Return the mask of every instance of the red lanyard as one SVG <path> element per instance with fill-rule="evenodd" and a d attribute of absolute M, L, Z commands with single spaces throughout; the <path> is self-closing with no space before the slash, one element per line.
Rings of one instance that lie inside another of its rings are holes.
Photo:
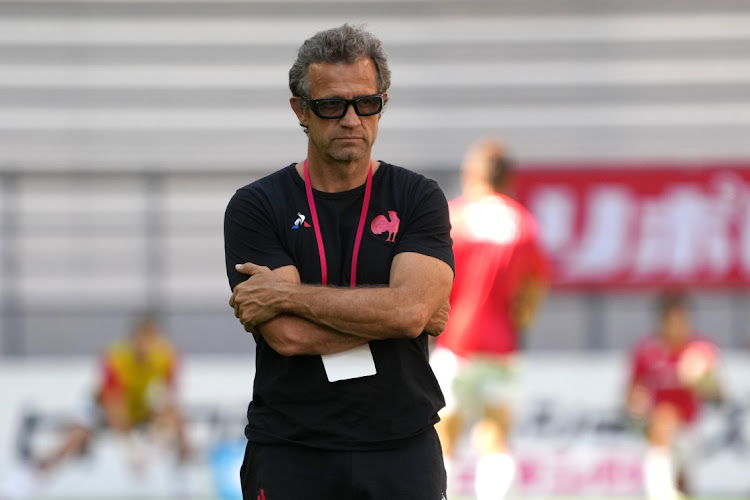
<path fill-rule="evenodd" d="M 327 286 L 327 264 L 324 246 L 315 203 L 306 159 L 303 166 L 305 186 L 306 194 L 315 232 L 319 254 L 321 270 L 322 286 Z M 370 162 L 366 183 L 364 198 L 353 250 L 351 270 L 351 278 L 350 285 L 352 288 L 356 287 L 356 276 L 358 255 L 371 196 L 373 172 L 372 167 L 372 162 Z"/>

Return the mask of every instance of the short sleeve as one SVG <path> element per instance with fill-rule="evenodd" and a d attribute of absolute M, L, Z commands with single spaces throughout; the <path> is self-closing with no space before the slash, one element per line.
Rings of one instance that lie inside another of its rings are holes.
<path fill-rule="evenodd" d="M 292 259 L 280 240 L 275 225 L 271 205 L 259 189 L 244 188 L 237 191 L 230 201 L 225 212 L 224 227 L 225 259 L 228 280 L 232 290 L 238 284 L 246 280 L 248 276 L 236 271 L 234 265 L 249 262 L 268 267 L 272 269 L 288 265 L 294 265 Z"/>
<path fill-rule="evenodd" d="M 455 271 L 454 256 L 452 248 L 452 240 L 450 234 L 451 228 L 448 204 L 444 194 L 435 181 L 427 180 L 419 188 L 414 198 L 415 202 L 413 209 L 409 211 L 409 215 L 404 228 L 397 241 L 396 253 L 413 252 L 431 256 L 446 262 Z"/>

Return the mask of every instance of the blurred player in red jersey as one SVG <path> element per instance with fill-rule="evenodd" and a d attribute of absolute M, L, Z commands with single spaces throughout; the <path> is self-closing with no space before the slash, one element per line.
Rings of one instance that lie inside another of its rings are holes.
<path fill-rule="evenodd" d="M 61 443 L 47 455 L 35 460 L 29 466 L 21 469 L 0 487 L 0 500 L 26 498 L 36 489 L 40 480 L 69 457 L 81 453 L 97 431 L 106 428 L 125 438 L 131 453 L 131 464 L 138 473 L 143 466 L 145 449 L 140 445 L 143 431 L 150 438 L 170 440 L 177 447 L 179 463 L 184 463 L 188 457 L 188 446 L 185 434 L 182 416 L 175 397 L 175 385 L 177 358 L 174 348 L 162 333 L 154 317 L 147 315 L 138 319 L 131 334 L 126 338 L 112 344 L 102 358 L 100 376 L 94 397 L 79 409 Z M 187 487 L 184 477 L 178 479 L 178 491 L 182 492 Z"/>
<path fill-rule="evenodd" d="M 515 368 L 520 336 L 533 320 L 548 283 L 549 265 L 538 239 L 536 222 L 528 211 L 509 196 L 511 189 L 512 163 L 505 146 L 500 140 L 480 140 L 467 152 L 462 167 L 463 195 L 449 203 L 456 264 L 456 273 L 450 299 L 451 310 L 446 329 L 438 339 L 430 360 L 446 398 L 446 408 L 440 413 L 442 421 L 437 425 L 450 477 L 456 445 L 466 426 L 478 418 L 473 440 L 479 456 L 476 472 L 475 489 L 478 500 L 501 499 L 506 495 L 515 474 L 515 463 L 510 453 L 507 440 L 511 422 L 516 379 Z"/>
<path fill-rule="evenodd" d="M 630 380 L 626 396 L 627 410 L 632 417 L 646 425 L 648 447 L 644 460 L 644 487 L 649 500 L 674 500 L 687 493 L 689 460 L 693 446 L 690 431 L 697 418 L 703 400 L 720 400 L 721 394 L 717 373 L 718 350 L 712 342 L 695 334 L 692 329 L 686 296 L 680 293 L 666 292 L 659 299 L 660 324 L 658 332 L 641 340 L 635 347 L 632 354 Z"/>

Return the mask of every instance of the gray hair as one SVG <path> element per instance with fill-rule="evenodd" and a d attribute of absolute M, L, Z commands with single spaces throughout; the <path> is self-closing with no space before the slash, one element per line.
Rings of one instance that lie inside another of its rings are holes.
<path fill-rule="evenodd" d="M 289 72 L 289 86 L 293 96 L 310 98 L 310 83 L 307 71 L 309 65 L 313 63 L 344 63 L 351 64 L 363 57 L 370 57 L 374 63 L 376 68 L 378 93 L 385 93 L 390 86 L 391 74 L 381 41 L 361 27 L 345 24 L 339 27 L 319 32 L 304 42 L 298 52 L 297 58 Z"/>

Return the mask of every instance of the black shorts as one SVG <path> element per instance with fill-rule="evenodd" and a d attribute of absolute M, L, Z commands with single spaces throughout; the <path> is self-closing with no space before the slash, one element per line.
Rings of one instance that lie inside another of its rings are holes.
<path fill-rule="evenodd" d="M 439 440 L 434 429 L 430 430 L 403 442 L 399 447 L 385 450 L 357 451 L 332 451 L 288 445 L 248 443 L 240 475 L 244 500 L 444 500 L 446 496 L 446 477 Z"/>

